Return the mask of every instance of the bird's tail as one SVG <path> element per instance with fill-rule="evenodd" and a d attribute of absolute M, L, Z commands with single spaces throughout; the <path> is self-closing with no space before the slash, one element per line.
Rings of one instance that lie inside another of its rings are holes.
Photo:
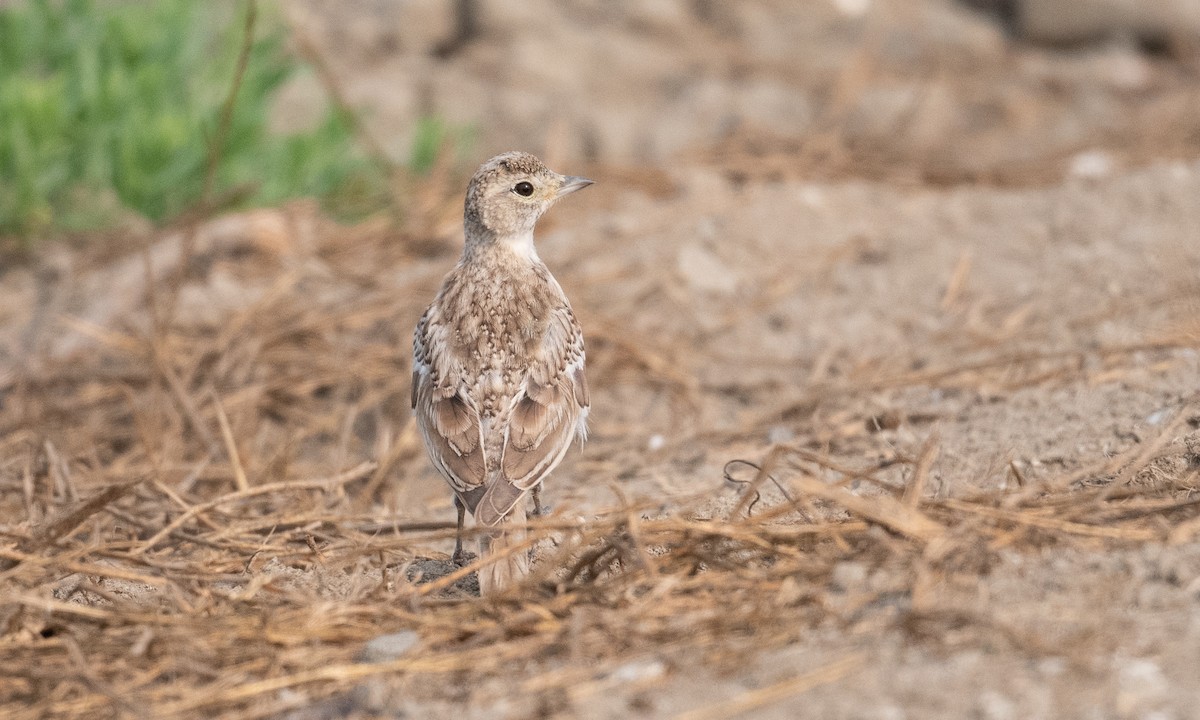
<path fill-rule="evenodd" d="M 517 502 L 511 510 L 486 532 L 480 535 L 479 546 L 479 556 L 486 564 L 477 571 L 481 596 L 494 595 L 519 582 L 529 574 L 531 565 L 528 548 L 524 547 L 527 536 L 526 524 L 527 520 L 524 502 Z"/>

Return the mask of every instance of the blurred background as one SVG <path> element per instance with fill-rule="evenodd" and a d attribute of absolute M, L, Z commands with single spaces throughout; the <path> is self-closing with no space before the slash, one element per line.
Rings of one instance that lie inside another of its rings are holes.
<path fill-rule="evenodd" d="M 266 205 L 301 196 L 316 197 L 337 217 L 355 219 L 406 199 L 396 176 L 426 174 L 438 161 L 459 172 L 502 149 L 525 148 L 552 162 L 642 168 L 706 162 L 745 178 L 869 178 L 920 184 L 1054 182 L 1069 173 L 1100 174 L 1157 157 L 1191 157 L 1200 134 L 1197 87 L 1200 5 L 1190 0 L 761 0 L 732 4 L 692 0 L 497 3 L 484 0 L 434 0 L 261 3 L 249 27 L 241 4 L 171 0 L 151 4 L 77 0 L 6 0 L 0 12 L 0 117 L 0 241 L 9 252 L 44 237 L 105 228 L 167 223 L 189 210 Z M 254 39 L 240 58 L 247 28 Z"/>
<path fill-rule="evenodd" d="M 154 0 L 0 0 L 0 717 L 722 717 L 758 710 L 766 718 L 1188 718 L 1200 707 L 1200 504 L 1200 0 Z M 410 418 L 411 329 L 461 251 L 463 189 L 480 161 L 510 148 L 537 152 L 555 170 L 598 180 L 540 221 L 537 249 L 569 296 L 587 337 L 591 438 L 550 477 L 536 563 L 548 579 L 504 600 L 476 599 L 450 558 L 455 510 Z"/>

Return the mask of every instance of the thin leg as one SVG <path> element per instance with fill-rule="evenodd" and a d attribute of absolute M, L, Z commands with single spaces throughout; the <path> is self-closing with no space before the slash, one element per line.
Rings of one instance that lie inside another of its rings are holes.
<path fill-rule="evenodd" d="M 456 493 L 454 499 L 454 503 L 457 513 L 456 542 L 455 548 L 452 557 L 452 561 L 461 565 L 464 559 L 462 544 L 462 533 L 464 526 L 465 510 L 465 506 Z"/>
<path fill-rule="evenodd" d="M 534 506 L 533 515 L 536 516 L 542 516 L 543 510 L 540 499 L 541 487 L 540 483 L 534 486 L 531 493 Z"/>

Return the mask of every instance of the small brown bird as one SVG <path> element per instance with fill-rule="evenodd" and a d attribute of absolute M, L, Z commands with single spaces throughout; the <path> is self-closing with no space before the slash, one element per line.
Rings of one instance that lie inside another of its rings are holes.
<path fill-rule="evenodd" d="M 465 244 L 462 256 L 415 327 L 412 406 L 431 461 L 453 490 L 459 518 L 454 560 L 461 561 L 464 514 L 469 509 L 478 525 L 489 530 L 480 536 L 479 556 L 500 555 L 478 572 L 481 594 L 493 593 L 521 579 L 529 572 L 529 555 L 524 549 L 501 553 L 525 541 L 525 497 L 530 492 L 540 514 L 539 486 L 564 456 L 574 438 L 585 439 L 589 401 L 583 334 L 564 293 L 536 252 L 532 236 L 537 219 L 559 199 L 593 183 L 587 179 L 556 174 L 530 153 L 508 152 L 484 162 L 468 185 L 464 212 Z"/>

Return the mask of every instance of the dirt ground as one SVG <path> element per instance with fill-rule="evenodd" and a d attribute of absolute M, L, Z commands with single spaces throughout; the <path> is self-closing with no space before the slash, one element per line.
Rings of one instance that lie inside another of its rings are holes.
<path fill-rule="evenodd" d="M 944 2 L 531 3 L 515 17 L 485 2 L 481 34 L 447 50 L 449 3 L 358 1 L 334 13 L 321 3 L 295 4 L 289 17 L 380 147 L 399 155 L 419 111 L 479 127 L 472 156 L 403 185 L 406 220 L 337 225 L 304 201 L 91 244 L 50 246 L 29 263 L 0 270 L 0 711 L 5 717 L 842 718 L 859 720 L 1200 717 L 1200 139 L 1200 66 L 1186 38 L 1149 50 L 1128 37 L 1056 49 L 1018 42 L 987 17 Z M 513 145 L 544 154 L 560 171 L 594 176 L 598 184 L 555 208 L 539 228 L 538 250 L 568 293 L 588 337 L 592 435 L 546 483 L 550 516 L 535 521 L 537 579 L 502 598 L 475 598 L 468 575 L 450 562 L 453 508 L 409 421 L 410 329 L 458 253 L 462 185 L 474 162 Z M 322 93 L 318 72 L 281 97 L 281 116 L 297 123 Z"/>

